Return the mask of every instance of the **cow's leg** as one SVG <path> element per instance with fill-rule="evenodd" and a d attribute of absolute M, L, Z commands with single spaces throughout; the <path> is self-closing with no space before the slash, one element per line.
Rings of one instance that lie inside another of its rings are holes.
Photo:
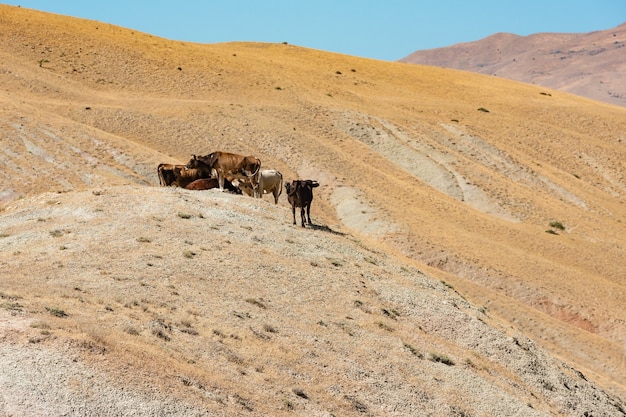
<path fill-rule="evenodd" d="M 305 227 L 306 220 L 305 217 L 305 207 L 301 207 L 301 226 L 304 227 Z"/>
<path fill-rule="evenodd" d="M 218 182 L 220 191 L 223 192 L 224 190 L 224 183 L 225 177 L 223 174 L 219 173 L 218 174 Z"/>
<path fill-rule="evenodd" d="M 311 203 L 307 204 L 307 209 L 306 207 L 307 212 L 308 222 L 309 224 L 313 224 L 312 223 L 310 216 L 310 208 L 311 204 L 309 204 Z"/>
<path fill-rule="evenodd" d="M 273 191 L 273 195 L 275 200 L 275 204 L 279 203 L 278 202 L 279 195 L 280 189 L 276 187 L 275 187 Z"/>
<path fill-rule="evenodd" d="M 292 208 L 293 220 L 293 225 L 296 225 L 295 208 L 296 210 L 295 205 L 292 204 Z"/>

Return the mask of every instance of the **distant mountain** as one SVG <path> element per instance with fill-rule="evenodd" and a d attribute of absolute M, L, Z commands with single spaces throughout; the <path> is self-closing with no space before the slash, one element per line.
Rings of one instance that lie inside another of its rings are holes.
<path fill-rule="evenodd" d="M 625 23 L 613 29 L 583 33 L 540 33 L 527 36 L 522 36 L 506 33 L 498 33 L 478 41 L 453 45 L 448 47 L 417 51 L 399 61 L 403 62 L 430 65 L 463 70 L 492 75 L 547 87 L 621 106 L 626 106 L 626 27 Z"/>

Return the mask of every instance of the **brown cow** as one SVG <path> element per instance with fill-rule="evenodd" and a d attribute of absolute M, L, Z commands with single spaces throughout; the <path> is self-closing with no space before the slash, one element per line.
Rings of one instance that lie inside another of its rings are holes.
<path fill-rule="evenodd" d="M 308 224 L 311 225 L 312 223 L 310 216 L 310 206 L 313 199 L 313 191 L 312 189 L 319 186 L 319 182 L 312 180 L 294 180 L 290 183 L 285 184 L 288 200 L 292 207 L 293 223 L 295 226 L 296 222 L 295 211 L 296 207 L 301 207 L 301 226 L 305 228 L 305 208 L 308 219 Z"/>
<path fill-rule="evenodd" d="M 201 178 L 208 178 L 208 176 L 203 176 L 202 173 L 197 170 L 190 169 L 186 169 L 184 165 L 162 164 L 157 167 L 160 184 L 162 186 L 176 186 L 184 188 L 189 184 L 194 181 Z"/>
<path fill-rule="evenodd" d="M 215 188 L 219 186 L 217 178 L 202 178 L 194 181 L 187 185 L 185 188 L 189 190 L 207 190 Z M 225 188 L 229 191 L 236 194 L 242 194 L 242 191 L 238 188 L 234 186 L 231 182 L 226 179 L 225 182 Z"/>
<path fill-rule="evenodd" d="M 201 178 L 203 179 L 198 179 L 185 186 L 185 189 L 192 190 L 207 190 L 212 189 L 218 187 L 218 183 L 217 178 Z"/>
<path fill-rule="evenodd" d="M 186 166 L 187 169 L 196 169 L 204 175 L 211 176 L 214 170 L 217 174 L 220 191 L 224 191 L 224 182 L 227 177 L 231 180 L 236 179 L 243 179 L 251 183 L 253 187 L 255 197 L 258 196 L 258 182 L 257 175 L 261 166 L 261 161 L 257 158 L 253 156 L 246 156 L 225 152 L 217 151 L 205 156 L 197 157 L 195 154 Z"/>

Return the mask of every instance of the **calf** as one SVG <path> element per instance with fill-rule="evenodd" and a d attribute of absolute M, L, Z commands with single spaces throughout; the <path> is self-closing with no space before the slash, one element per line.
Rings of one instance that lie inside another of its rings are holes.
<path fill-rule="evenodd" d="M 219 187 L 218 178 L 202 178 L 194 181 L 183 187 L 189 190 L 207 190 Z M 229 180 L 225 179 L 224 188 L 233 193 L 238 194 L 242 193 L 240 189 L 232 184 Z"/>
<path fill-rule="evenodd" d="M 305 228 L 305 208 L 308 219 L 308 224 L 311 225 L 312 223 L 310 216 L 310 206 L 313 199 L 313 188 L 318 187 L 319 183 L 313 180 L 294 180 L 290 183 L 285 184 L 288 200 L 292 207 L 293 223 L 295 226 L 296 222 L 295 211 L 296 207 L 301 207 L 301 226 Z"/>
<path fill-rule="evenodd" d="M 271 169 L 260 170 L 258 177 L 258 197 L 263 199 L 263 194 L 273 194 L 276 205 L 282 192 L 283 182 L 283 176 L 279 171 Z M 254 192 L 253 185 L 244 181 L 239 181 L 239 188 L 249 196 L 253 196 Z"/>
<path fill-rule="evenodd" d="M 215 178 L 201 178 L 203 179 L 198 179 L 188 184 L 184 189 L 193 190 L 207 190 L 218 187 L 218 180 Z"/>

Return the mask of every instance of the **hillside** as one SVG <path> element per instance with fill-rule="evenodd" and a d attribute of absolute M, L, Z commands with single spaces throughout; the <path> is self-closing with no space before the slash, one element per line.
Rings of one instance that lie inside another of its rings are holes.
<path fill-rule="evenodd" d="M 526 36 L 522 36 L 506 33 L 499 33 L 474 42 L 462 43 L 447 47 L 416 51 L 401 60 L 403 62 L 437 66 L 464 70 L 501 77 L 551 88 L 612 104 L 626 107 L 626 54 L 624 48 L 626 44 L 626 23 L 615 28 L 585 33 L 539 33 Z"/>
<path fill-rule="evenodd" d="M 564 415 L 625 415 L 626 343 L 625 280 L 626 109 L 552 90 L 483 75 L 432 67 L 369 60 L 280 44 L 232 43 L 205 45 L 176 42 L 101 23 L 0 5 L 0 179 L 0 410 L 9 415 L 140 415 Z M 284 194 L 278 203 L 236 195 L 158 187 L 157 163 L 185 163 L 192 154 L 205 154 L 218 149 L 258 156 L 266 167 L 279 169 L 286 179 L 309 178 L 320 181 L 311 210 L 315 228 L 294 227 Z"/>

